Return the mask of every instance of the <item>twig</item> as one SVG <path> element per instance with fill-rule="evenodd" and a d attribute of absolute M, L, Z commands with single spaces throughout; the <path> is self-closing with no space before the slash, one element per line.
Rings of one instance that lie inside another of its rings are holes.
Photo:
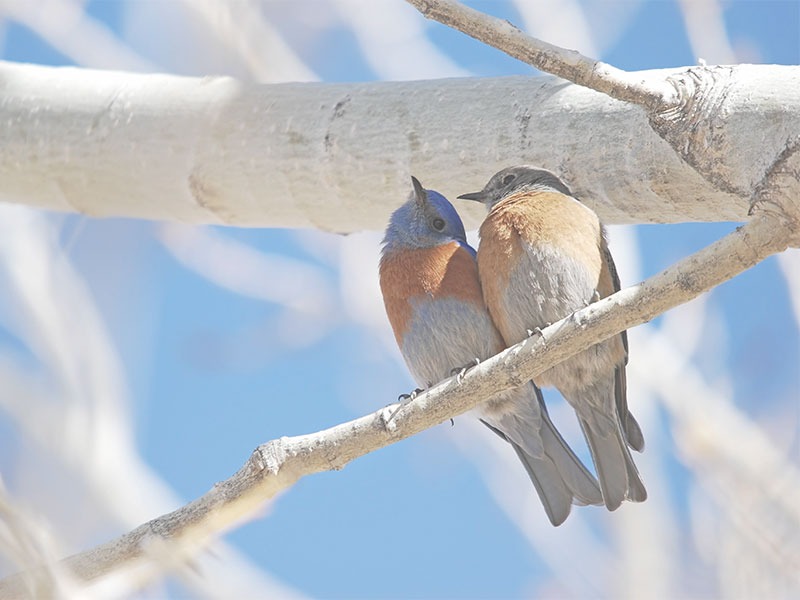
<path fill-rule="evenodd" d="M 426 17 L 456 29 L 486 44 L 494 47 L 540 70 L 608 95 L 613 98 L 642 106 L 651 112 L 659 112 L 678 105 L 679 96 L 674 87 L 667 82 L 645 81 L 640 75 L 629 73 L 583 55 L 576 51 L 558 47 L 527 35 L 510 23 L 465 6 L 454 0 L 407 0 Z"/>
<path fill-rule="evenodd" d="M 257 512 L 264 501 L 304 476 L 329 469 L 340 469 L 353 459 L 407 437 L 471 409 L 497 391 L 519 385 L 579 351 L 620 331 L 648 321 L 665 311 L 686 302 L 754 265 L 770 255 L 784 250 L 792 234 L 792 221 L 760 212 L 752 220 L 720 240 L 642 283 L 623 290 L 584 309 L 544 329 L 541 335 L 534 336 L 470 370 L 459 384 L 454 376 L 400 406 L 389 423 L 386 416 L 396 409 L 396 405 L 314 434 L 274 440 L 257 448 L 243 467 L 234 475 L 188 505 L 147 523 L 111 542 L 67 559 L 66 564 L 79 578 L 92 579 L 141 556 L 155 543 L 177 542 L 186 556 L 204 547 L 214 538 Z M 14 597 L 20 593 L 22 582 L 18 575 L 0 581 L 0 598 Z"/>

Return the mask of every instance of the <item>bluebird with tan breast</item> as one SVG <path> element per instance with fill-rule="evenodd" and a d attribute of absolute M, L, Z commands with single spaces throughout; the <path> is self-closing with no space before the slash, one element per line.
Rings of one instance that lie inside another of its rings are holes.
<path fill-rule="evenodd" d="M 525 339 L 531 331 L 557 321 L 599 299 L 612 294 L 621 287 L 605 238 L 605 231 L 596 214 L 573 197 L 567 186 L 551 171 L 523 165 L 502 170 L 492 177 L 482 191 L 458 196 L 484 203 L 490 212 L 480 228 L 480 244 L 477 256 L 480 281 L 486 305 L 506 344 L 510 346 Z M 641 429 L 627 408 L 625 368 L 628 356 L 627 336 L 623 332 L 582 352 L 541 374 L 535 384 L 556 387 L 575 410 L 591 452 L 607 508 L 614 511 L 625 500 L 639 502 L 646 500 L 646 491 L 627 446 L 639 451 L 645 447 Z"/>
<path fill-rule="evenodd" d="M 453 370 L 474 361 L 489 358 L 503 349 L 503 340 L 494 325 L 484 303 L 474 251 L 467 243 L 463 225 L 453 206 L 440 193 L 424 189 L 417 179 L 411 178 L 414 189 L 408 200 L 393 213 L 386 231 L 380 263 L 380 284 L 387 314 L 402 354 L 414 379 L 420 387 L 426 388 L 450 376 Z M 477 409 L 482 421 L 512 446 L 525 467 L 553 524 L 559 526 L 567 517 L 573 504 L 602 504 L 602 495 L 597 482 L 566 444 L 548 417 L 539 389 L 530 382 L 524 386 L 497 394 Z"/>

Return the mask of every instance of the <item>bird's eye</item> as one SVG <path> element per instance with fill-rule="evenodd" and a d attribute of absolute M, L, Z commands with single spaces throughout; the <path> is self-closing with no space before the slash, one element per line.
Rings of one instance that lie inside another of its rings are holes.
<path fill-rule="evenodd" d="M 502 181 L 503 185 L 507 185 L 511 183 L 516 177 L 517 176 L 513 174 L 509 174 L 504 177 Z"/>
<path fill-rule="evenodd" d="M 439 218 L 435 218 L 432 222 L 433 227 L 438 231 L 442 231 L 445 227 L 445 222 L 443 219 Z"/>

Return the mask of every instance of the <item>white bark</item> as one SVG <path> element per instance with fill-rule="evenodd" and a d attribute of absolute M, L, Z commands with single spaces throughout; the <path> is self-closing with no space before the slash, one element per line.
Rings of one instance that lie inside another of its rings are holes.
<path fill-rule="evenodd" d="M 655 84 L 669 79 L 681 93 L 682 107 L 653 115 L 653 121 L 682 153 L 680 157 L 651 127 L 644 110 L 558 79 L 518 77 L 389 83 L 248 85 L 227 77 L 203 78 L 132 74 L 0 63 L 3 97 L 0 108 L 0 196 L 7 201 L 96 216 L 123 216 L 194 223 L 224 223 L 243 226 L 311 227 L 338 232 L 383 228 L 391 211 L 408 196 L 410 172 L 448 196 L 480 188 L 497 169 L 524 161 L 555 169 L 607 223 L 744 220 L 754 191 L 782 153 L 800 138 L 800 67 L 743 66 L 636 72 L 635 77 Z M 465 206 L 467 226 L 475 227 L 482 216 L 479 207 Z"/>

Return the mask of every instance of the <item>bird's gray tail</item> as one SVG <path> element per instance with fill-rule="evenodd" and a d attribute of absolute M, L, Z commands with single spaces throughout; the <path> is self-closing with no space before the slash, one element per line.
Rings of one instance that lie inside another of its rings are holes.
<path fill-rule="evenodd" d="M 645 443 L 644 439 L 640 426 L 628 408 L 626 394 L 627 389 L 625 368 L 623 364 L 622 366 L 617 367 L 615 374 L 615 401 L 617 412 L 621 420 L 622 429 L 629 447 L 639 452 L 643 452 Z"/>
<path fill-rule="evenodd" d="M 602 402 L 602 391 L 597 398 L 582 397 L 576 402 L 571 401 L 572 407 L 578 407 L 578 417 L 593 459 L 602 491 L 605 504 L 608 509 L 613 511 L 619 507 L 623 501 L 641 502 L 647 499 L 647 493 L 629 449 L 630 438 L 623 433 L 623 426 L 616 412 L 616 402 Z M 638 426 L 629 414 L 625 415 L 627 427 L 632 427 L 631 421 L 642 436 Z M 590 391 L 582 390 L 583 394 L 587 396 L 602 390 L 602 384 Z M 598 406 L 606 406 L 613 411 L 611 414 L 598 410 Z"/>
<path fill-rule="evenodd" d="M 542 448 L 541 452 L 529 451 L 514 441 L 501 430 L 482 419 L 483 423 L 503 439 L 510 443 L 526 470 L 539 496 L 548 517 L 552 524 L 557 526 L 564 522 L 570 513 L 571 505 L 603 505 L 603 499 L 600 487 L 596 479 L 585 467 L 558 432 L 548 415 L 540 390 L 536 388 L 537 400 L 540 406 L 541 416 L 540 424 L 526 424 L 529 428 L 537 426 Z"/>

